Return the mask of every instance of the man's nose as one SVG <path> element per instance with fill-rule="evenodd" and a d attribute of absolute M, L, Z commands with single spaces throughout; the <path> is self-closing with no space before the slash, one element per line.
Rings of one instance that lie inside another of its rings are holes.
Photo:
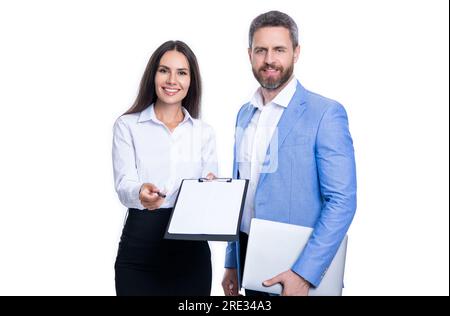
<path fill-rule="evenodd" d="M 273 55 L 271 51 L 267 51 L 267 54 L 266 52 L 264 62 L 269 65 L 273 63 Z"/>

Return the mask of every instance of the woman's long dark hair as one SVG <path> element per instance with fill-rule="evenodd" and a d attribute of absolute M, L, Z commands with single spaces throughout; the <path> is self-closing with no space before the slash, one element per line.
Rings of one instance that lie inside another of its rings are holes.
<path fill-rule="evenodd" d="M 186 96 L 182 101 L 182 105 L 189 113 L 194 118 L 198 118 L 200 114 L 201 86 L 201 78 L 196 56 L 188 46 L 188 45 L 181 41 L 167 41 L 157 48 L 155 52 L 151 56 L 141 80 L 138 96 L 130 109 L 125 114 L 137 113 L 142 111 L 152 104 L 156 102 L 157 98 L 155 87 L 155 76 L 158 69 L 161 58 L 168 51 L 177 51 L 183 54 L 188 60 L 190 71 L 190 85 Z"/>

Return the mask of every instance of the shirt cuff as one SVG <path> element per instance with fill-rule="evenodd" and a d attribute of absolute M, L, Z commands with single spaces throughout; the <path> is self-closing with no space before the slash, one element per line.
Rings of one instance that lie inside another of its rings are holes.
<path fill-rule="evenodd" d="M 140 209 L 142 210 L 146 208 L 141 204 L 141 203 L 139 199 L 140 190 L 142 185 L 141 183 L 135 183 L 131 184 L 128 184 L 127 188 L 121 192 L 123 193 L 121 195 L 119 192 L 119 196 L 123 205 L 129 208 Z"/>

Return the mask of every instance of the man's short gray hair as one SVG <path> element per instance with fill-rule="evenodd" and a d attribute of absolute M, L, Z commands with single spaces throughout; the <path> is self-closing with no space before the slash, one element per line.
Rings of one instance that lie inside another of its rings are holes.
<path fill-rule="evenodd" d="M 279 11 L 269 11 L 258 16 L 253 20 L 250 26 L 249 35 L 249 46 L 251 49 L 254 33 L 259 29 L 265 27 L 275 27 L 280 26 L 285 28 L 289 30 L 291 40 L 293 44 L 294 50 L 298 45 L 298 28 L 294 20 L 288 15 Z"/>

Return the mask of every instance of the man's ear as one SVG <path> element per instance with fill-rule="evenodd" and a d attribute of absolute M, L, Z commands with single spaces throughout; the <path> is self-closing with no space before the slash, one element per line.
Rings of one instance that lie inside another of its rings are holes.
<path fill-rule="evenodd" d="M 251 58 L 252 48 L 250 48 L 252 47 L 248 48 L 248 54 L 250 62 L 251 62 Z"/>
<path fill-rule="evenodd" d="M 296 45 L 298 46 L 294 49 L 294 63 L 296 63 L 299 57 L 300 53 L 300 45 Z"/>

